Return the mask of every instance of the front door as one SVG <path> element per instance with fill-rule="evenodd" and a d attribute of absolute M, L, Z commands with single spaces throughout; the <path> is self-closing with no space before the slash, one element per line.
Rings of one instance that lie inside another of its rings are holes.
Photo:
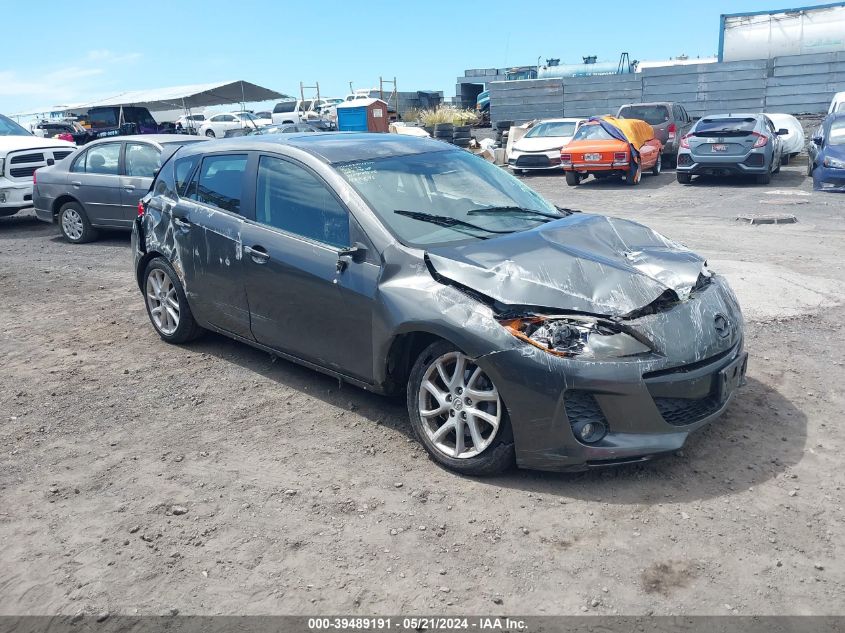
<path fill-rule="evenodd" d="M 76 160 L 72 166 L 69 179 L 70 191 L 82 204 L 91 224 L 103 226 L 127 226 L 132 223 L 125 218 L 121 201 L 120 176 L 120 164 L 121 142 L 111 142 L 91 146 L 87 151 Z"/>
<path fill-rule="evenodd" d="M 160 166 L 161 154 L 160 149 L 154 145 L 142 142 L 127 142 L 125 145 L 123 167 L 120 179 L 121 204 L 124 218 L 130 222 L 137 216 L 138 202 L 148 191 L 155 175 Z"/>
<path fill-rule="evenodd" d="M 245 283 L 250 309 L 252 332 L 257 341 L 301 359 L 365 381 L 373 379 L 372 310 L 378 266 L 370 262 L 355 262 L 339 255 L 339 251 L 350 246 L 350 214 L 322 179 L 305 166 L 286 159 L 266 155 L 260 157 L 255 195 L 255 223 L 245 223 L 243 233 Z"/>

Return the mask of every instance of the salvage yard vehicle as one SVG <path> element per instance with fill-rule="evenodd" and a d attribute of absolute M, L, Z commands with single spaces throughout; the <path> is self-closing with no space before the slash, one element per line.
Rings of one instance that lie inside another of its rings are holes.
<path fill-rule="evenodd" d="M 230 139 L 183 147 L 162 166 L 133 226 L 134 273 L 153 328 L 166 343 L 186 343 L 208 329 L 377 393 L 404 393 L 414 432 L 435 461 L 460 473 L 479 475 L 500 472 L 514 463 L 526 468 L 564 470 L 637 462 L 680 449 L 691 433 L 723 414 L 745 374 L 747 355 L 743 350 L 743 320 L 737 301 L 724 278 L 708 269 L 705 259 L 636 222 L 556 208 L 508 173 L 472 154 L 436 140 L 392 134 L 311 134 Z"/>
<path fill-rule="evenodd" d="M 231 113 L 221 113 L 210 116 L 198 129 L 198 135 L 210 138 L 223 138 L 227 130 L 256 128 L 261 124 L 255 116 L 247 112 Z"/>
<path fill-rule="evenodd" d="M 766 113 L 766 115 L 771 121 L 774 127 L 778 130 L 782 128 L 787 130 L 787 134 L 780 136 L 782 147 L 782 164 L 785 165 L 789 163 L 790 159 L 795 157 L 803 151 L 806 143 L 805 136 L 801 123 L 792 115 L 780 113 Z"/>
<path fill-rule="evenodd" d="M 198 134 L 199 127 L 206 121 L 206 116 L 203 114 L 183 114 L 176 120 L 175 125 L 177 132 L 182 132 L 190 134 Z"/>
<path fill-rule="evenodd" d="M 814 189 L 825 191 L 832 191 L 845 192 L 845 113 L 834 113 L 827 116 L 815 134 L 808 148 L 808 175 L 813 177 Z"/>
<path fill-rule="evenodd" d="M 97 239 L 97 228 L 130 229 L 137 214 L 139 200 L 148 190 L 161 163 L 181 146 L 206 139 L 181 135 L 147 135 L 104 139 L 94 141 L 52 166 L 41 168 L 34 174 L 34 202 L 36 217 L 45 222 L 58 224 L 61 235 L 70 243 L 83 243 Z"/>
<path fill-rule="evenodd" d="M 636 119 L 619 119 L 612 117 L 590 118 L 579 128 L 572 140 L 561 151 L 561 167 L 565 170 L 567 186 L 578 185 L 591 174 L 598 179 L 621 176 L 628 185 L 639 184 L 642 173 L 647 170 L 656 176 L 662 171 L 662 143 L 655 137 L 653 127 L 644 121 Z"/>
<path fill-rule="evenodd" d="M 670 165 L 674 164 L 676 160 L 681 137 L 688 132 L 692 124 L 692 118 L 681 104 L 670 102 L 655 102 L 648 103 L 625 104 L 618 109 L 617 118 L 638 119 L 643 120 L 650 124 L 654 130 L 655 137 L 663 143 L 663 159 L 668 160 Z"/>
<path fill-rule="evenodd" d="M 521 173 L 526 170 L 542 170 L 551 168 L 558 169 L 560 165 L 561 149 L 570 142 L 579 126 L 587 120 L 583 118 L 544 119 L 535 125 L 520 139 L 513 144 L 508 159 L 508 165 L 516 173 Z"/>
<path fill-rule="evenodd" d="M 98 106 L 89 109 L 87 115 L 90 126 L 87 140 L 91 140 L 113 136 L 138 134 L 142 135 L 159 133 L 159 126 L 146 107 L 134 106 Z"/>
<path fill-rule="evenodd" d="M 37 137 L 7 117 L 0 115 L 0 217 L 11 216 L 23 209 L 32 206 L 33 194 L 33 174 L 37 169 L 58 161 L 73 153 L 76 147 L 73 143 L 63 140 Z"/>
<path fill-rule="evenodd" d="M 715 114 L 702 117 L 681 140 L 676 169 L 676 178 L 679 183 L 690 184 L 693 175 L 705 174 L 721 176 L 728 175 L 755 175 L 758 183 L 769 184 L 772 175 L 780 172 L 783 151 L 780 137 L 789 133 L 786 128 L 776 129 L 770 119 L 764 114 L 742 114 Z"/>

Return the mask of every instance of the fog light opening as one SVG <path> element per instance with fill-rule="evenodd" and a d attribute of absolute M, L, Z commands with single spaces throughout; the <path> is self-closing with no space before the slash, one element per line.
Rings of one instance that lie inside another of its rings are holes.
<path fill-rule="evenodd" d="M 574 430 L 579 439 L 583 442 L 588 443 L 594 443 L 599 441 L 607 434 L 607 428 L 602 422 L 586 422 L 582 423 L 576 424 Z"/>

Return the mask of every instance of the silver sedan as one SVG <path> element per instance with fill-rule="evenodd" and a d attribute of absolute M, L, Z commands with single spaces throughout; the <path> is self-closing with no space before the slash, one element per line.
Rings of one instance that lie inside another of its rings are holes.
<path fill-rule="evenodd" d="M 33 198 L 36 214 L 41 221 L 58 224 L 62 236 L 71 243 L 84 243 L 96 239 L 99 228 L 131 230 L 140 198 L 146 194 L 161 164 L 182 145 L 206 140 L 202 138 L 182 135 L 139 135 L 100 139 L 88 144 L 54 165 L 39 169 L 35 172 Z"/>

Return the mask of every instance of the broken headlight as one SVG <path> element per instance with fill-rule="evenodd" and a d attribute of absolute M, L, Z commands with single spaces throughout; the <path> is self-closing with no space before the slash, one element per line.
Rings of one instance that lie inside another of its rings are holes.
<path fill-rule="evenodd" d="M 651 352 L 650 348 L 629 334 L 624 332 L 612 323 L 586 317 L 557 316 L 530 316 L 526 317 L 501 319 L 500 323 L 512 334 L 518 338 L 553 355 L 595 360 L 615 359 Z"/>

